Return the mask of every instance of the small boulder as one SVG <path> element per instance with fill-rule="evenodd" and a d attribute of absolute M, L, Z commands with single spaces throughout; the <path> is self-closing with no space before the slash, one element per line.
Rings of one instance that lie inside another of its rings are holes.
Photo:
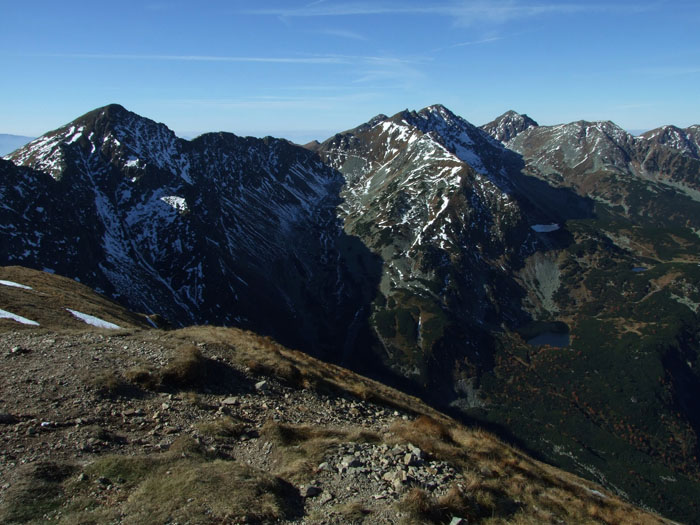
<path fill-rule="evenodd" d="M 349 468 L 353 467 L 357 467 L 361 466 L 361 462 L 357 457 L 347 455 L 349 456 L 344 456 L 341 461 L 341 466 Z"/>
<path fill-rule="evenodd" d="M 333 499 L 333 495 L 327 492 L 324 492 L 319 499 L 319 504 L 324 505 L 328 503 Z"/>

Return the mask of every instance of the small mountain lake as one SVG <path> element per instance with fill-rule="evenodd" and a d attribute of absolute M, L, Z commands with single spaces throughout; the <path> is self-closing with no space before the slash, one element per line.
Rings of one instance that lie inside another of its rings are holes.
<path fill-rule="evenodd" d="M 644 267 L 636 267 L 632 269 L 633 272 L 638 273 L 644 272 L 648 270 L 648 268 Z"/>
<path fill-rule="evenodd" d="M 519 328 L 518 332 L 521 336 L 529 345 L 536 346 L 548 345 L 554 347 L 564 348 L 570 346 L 570 331 L 568 326 L 564 323 L 560 321 L 533 321 Z"/>
<path fill-rule="evenodd" d="M 544 332 L 526 341 L 530 345 L 537 346 L 548 345 L 554 347 L 558 347 L 562 348 L 570 346 L 570 334 L 568 333 Z"/>

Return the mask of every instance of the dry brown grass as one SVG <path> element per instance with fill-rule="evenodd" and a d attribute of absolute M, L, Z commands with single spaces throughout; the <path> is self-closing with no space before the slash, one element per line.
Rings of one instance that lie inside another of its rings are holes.
<path fill-rule="evenodd" d="M 335 506 L 333 510 L 339 517 L 342 523 L 355 525 L 365 523 L 366 519 L 371 521 L 371 511 L 367 509 L 360 501 L 354 501 Z"/>
<path fill-rule="evenodd" d="M 305 425 L 293 425 L 283 424 L 270 420 L 265 423 L 260 432 L 260 437 L 276 445 L 273 449 L 274 471 L 277 475 L 291 481 L 300 483 L 308 481 L 314 477 L 317 467 L 331 448 L 341 443 L 354 442 L 364 443 L 369 442 L 380 442 L 380 435 L 363 430 L 324 428 Z"/>
<path fill-rule="evenodd" d="M 99 397 L 113 399 L 122 396 L 129 396 L 134 394 L 133 390 L 129 384 L 119 375 L 117 371 L 111 370 L 103 370 L 92 376 L 88 376 L 88 383 L 96 392 Z"/>
<path fill-rule="evenodd" d="M 376 381 L 366 378 L 340 366 L 318 360 L 302 352 L 285 348 L 271 339 L 243 330 L 204 326 L 197 326 L 164 333 L 164 340 L 169 340 L 173 345 L 196 342 L 204 343 L 219 355 L 234 363 L 250 368 L 253 373 L 277 377 L 293 386 L 309 388 L 331 394 L 347 393 L 358 398 L 410 413 L 431 415 L 438 419 L 442 415 L 415 397 L 405 394 Z"/>
<path fill-rule="evenodd" d="M 205 463 L 178 462 L 159 476 L 148 476 L 132 493 L 123 507 L 133 523 L 156 524 L 177 522 L 184 523 L 207 523 L 226 522 L 235 518 L 250 522 L 270 521 L 286 517 L 288 513 L 287 499 L 293 499 L 295 489 L 281 480 L 242 464 L 226 461 L 214 461 Z"/>
<path fill-rule="evenodd" d="M 400 421 L 393 425 L 394 442 L 412 442 L 435 458 L 449 462 L 460 470 L 466 481 L 462 487 L 457 487 L 451 496 L 456 511 L 462 504 L 462 511 L 487 523 L 559 523 L 562 519 L 568 523 L 645 524 L 669 523 L 662 519 L 624 502 L 594 484 L 540 462 L 536 461 L 484 431 L 468 429 L 456 423 L 437 422 L 418 417 L 415 421 Z M 422 516 L 426 520 L 440 523 L 440 512 L 448 503 L 427 498 L 423 495 L 414 494 L 412 519 Z"/>
<path fill-rule="evenodd" d="M 445 495 L 436 498 L 422 489 L 414 488 L 408 491 L 401 500 L 397 507 L 405 515 L 403 520 L 404 524 L 445 523 L 450 521 L 452 517 L 459 517 L 473 521 L 476 515 L 476 506 L 464 490 L 453 484 Z"/>
<path fill-rule="evenodd" d="M 168 334 L 174 341 L 203 342 L 231 362 L 246 364 L 258 373 L 265 374 L 286 368 L 299 370 L 293 376 L 302 386 L 349 394 L 390 407 L 395 407 L 418 416 L 414 421 L 399 421 L 392 428 L 388 444 L 412 442 L 433 457 L 450 463 L 460 470 L 467 480 L 459 497 L 452 493 L 452 502 L 436 501 L 437 508 L 452 505 L 458 509 L 457 499 L 484 523 L 556 523 L 563 519 L 568 523 L 646 524 L 667 523 L 663 519 L 624 502 L 595 484 L 534 460 L 485 431 L 464 427 L 413 397 L 334 365 L 317 360 L 305 354 L 284 348 L 268 338 L 240 330 L 205 327 L 192 327 Z M 263 434 L 280 445 L 275 453 L 277 474 L 296 480 L 308 480 L 327 448 L 339 440 L 347 440 L 349 436 L 318 433 L 320 429 L 284 429 L 271 423 Z M 604 494 L 603 498 L 596 496 L 593 490 Z"/>
<path fill-rule="evenodd" d="M 195 425 L 198 431 L 203 435 L 215 438 L 237 438 L 246 432 L 247 426 L 242 420 L 228 416 L 224 416 L 213 420 L 200 422 Z"/>
<path fill-rule="evenodd" d="M 172 389 L 181 390 L 196 387 L 203 383 L 206 378 L 207 370 L 207 360 L 196 346 L 189 344 L 183 344 L 176 347 L 173 352 L 174 356 L 166 365 L 159 369 L 140 364 L 131 367 L 123 372 L 123 378 L 119 370 L 114 369 L 99 371 L 95 376 L 88 376 L 88 383 L 95 388 L 100 396 L 113 398 L 119 396 L 137 395 L 139 387 L 147 390 Z"/>
<path fill-rule="evenodd" d="M 143 365 L 138 365 L 127 370 L 124 375 L 128 381 L 143 388 L 150 390 L 157 390 L 160 385 L 160 378 L 156 372 L 150 368 Z"/>
<path fill-rule="evenodd" d="M 176 349 L 174 359 L 167 364 L 160 372 L 161 379 L 163 384 L 170 387 L 183 388 L 190 387 L 196 385 L 205 378 L 206 370 L 206 362 L 200 350 L 196 346 L 189 344 L 185 344 Z"/>
<path fill-rule="evenodd" d="M 294 365 L 280 358 L 279 362 L 271 362 L 264 363 L 257 360 L 247 360 L 245 363 L 252 373 L 275 378 L 289 385 L 297 388 L 304 386 L 303 376 L 300 370 Z"/>

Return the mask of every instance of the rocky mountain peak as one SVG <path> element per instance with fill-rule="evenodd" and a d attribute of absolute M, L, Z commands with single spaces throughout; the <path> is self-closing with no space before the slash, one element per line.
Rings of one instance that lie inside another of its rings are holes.
<path fill-rule="evenodd" d="M 150 165 L 183 177 L 189 183 L 187 171 L 180 159 L 184 141 L 180 139 L 166 126 L 127 110 L 122 105 L 111 104 L 87 113 L 64 126 L 40 137 L 7 157 L 18 165 L 27 166 L 47 172 L 56 179 L 63 177 L 66 168 L 76 156 L 94 168 L 98 164 L 103 165 L 108 164 L 120 167 L 142 168 Z"/>
<path fill-rule="evenodd" d="M 438 117 L 446 121 L 452 120 L 458 118 L 455 114 L 446 107 L 440 104 L 434 104 L 420 110 L 418 114 L 424 117 Z"/>
<path fill-rule="evenodd" d="M 670 147 L 679 151 L 686 155 L 696 159 L 700 159 L 700 126 L 697 125 L 682 129 L 672 125 L 668 125 L 651 130 L 641 135 L 641 138 L 656 144 Z"/>
<path fill-rule="evenodd" d="M 532 119 L 526 114 L 522 114 L 509 110 L 494 120 L 481 127 L 481 129 L 500 142 L 508 142 L 520 133 L 532 127 L 537 127 L 538 123 Z"/>
<path fill-rule="evenodd" d="M 438 126 L 452 125 L 457 122 L 463 120 L 443 105 L 439 104 L 436 104 L 426 107 L 418 111 L 413 111 L 405 110 L 393 116 L 392 120 L 404 121 L 417 127 L 422 130 L 433 130 Z"/>

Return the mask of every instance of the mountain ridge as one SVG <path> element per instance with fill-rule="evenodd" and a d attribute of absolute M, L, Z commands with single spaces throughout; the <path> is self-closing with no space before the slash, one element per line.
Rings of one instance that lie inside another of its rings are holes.
<path fill-rule="evenodd" d="M 699 162 L 686 151 L 648 138 L 635 138 L 609 122 L 538 126 L 507 112 L 500 121 L 514 123 L 507 144 L 499 140 L 499 125 L 479 128 L 438 104 L 419 110 L 379 116 L 306 149 L 278 139 L 251 139 L 223 133 L 206 134 L 188 142 L 178 138 L 166 127 L 115 106 L 100 108 L 21 149 L 1 164 L 4 263 L 48 267 L 93 286 L 142 312 L 158 311 L 177 324 L 207 322 L 252 328 L 316 355 L 403 386 L 461 418 L 499 427 L 550 462 L 596 479 L 636 500 L 692 520 L 696 511 L 689 495 L 698 485 L 696 391 L 700 391 L 693 341 L 700 332 L 697 263 L 699 202 L 696 198 Z M 564 350 L 544 349 L 527 341 L 551 331 L 567 335 Z M 628 463 L 642 466 L 634 477 L 624 470 Z M 643 416 L 644 410 L 661 414 L 663 423 Z M 663 478 L 679 479 L 672 494 Z M 81 231 L 75 240 L 66 231 Z"/>

